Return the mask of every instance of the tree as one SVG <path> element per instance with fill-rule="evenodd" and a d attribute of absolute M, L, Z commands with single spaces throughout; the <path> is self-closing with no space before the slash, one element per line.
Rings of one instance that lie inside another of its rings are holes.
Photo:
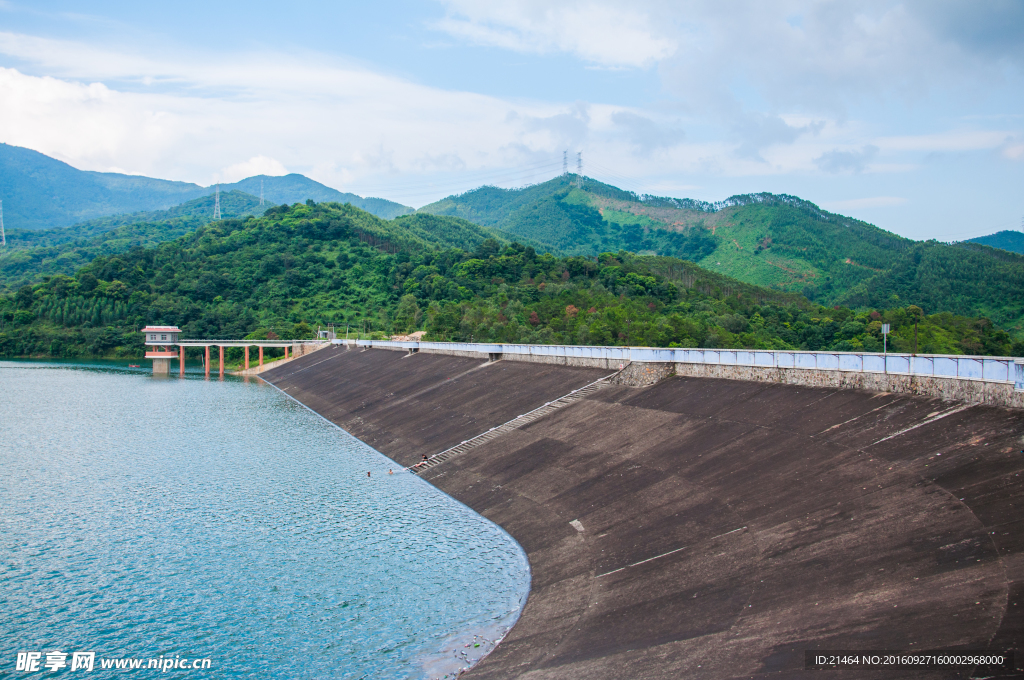
<path fill-rule="evenodd" d="M 924 313 L 922 309 L 915 305 L 911 305 L 906 308 L 907 315 L 914 322 L 914 354 L 917 354 L 918 350 L 918 324 L 924 317 Z"/>
<path fill-rule="evenodd" d="M 422 315 L 422 313 L 415 296 L 411 294 L 407 294 L 402 296 L 395 312 L 394 323 L 395 330 L 403 334 L 414 331 L 418 325 Z"/>

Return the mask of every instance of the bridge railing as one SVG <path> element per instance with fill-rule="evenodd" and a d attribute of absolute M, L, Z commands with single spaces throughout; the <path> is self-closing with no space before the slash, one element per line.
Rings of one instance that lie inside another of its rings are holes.
<path fill-rule="evenodd" d="M 216 339 L 180 339 L 174 342 L 158 343 L 164 345 L 206 346 L 204 345 L 223 346 L 236 346 L 240 347 L 247 346 L 282 347 L 297 344 L 316 344 L 328 342 L 326 340 L 308 339 L 297 340 L 281 339 L 274 340 Z M 150 342 L 146 344 L 156 344 Z"/>
<path fill-rule="evenodd" d="M 680 363 L 872 373 L 883 373 L 1015 384 L 1015 389 L 1024 391 L 1024 359 L 1008 357 L 890 353 L 804 351 L 790 350 L 755 350 L 541 345 L 485 343 L 363 340 L 348 340 L 354 346 L 417 350 L 456 351 L 482 354 L 523 355 L 663 363 Z M 345 340 L 334 340 L 343 345 Z"/>

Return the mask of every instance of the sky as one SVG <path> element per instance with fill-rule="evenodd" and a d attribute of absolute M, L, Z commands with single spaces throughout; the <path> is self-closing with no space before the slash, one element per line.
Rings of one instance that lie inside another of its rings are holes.
<path fill-rule="evenodd" d="M 196 2 L 0 0 L 0 142 L 31 148 L 82 169 L 131 173 L 208 185 L 260 174 L 302 173 L 335 189 L 390 199 L 415 207 L 486 184 L 509 187 L 544 181 L 560 173 L 565 153 L 574 172 L 579 153 L 584 175 L 642 194 L 715 201 L 737 194 L 765 191 L 790 194 L 914 239 L 960 240 L 1024 225 L 1024 0 L 953 1 L 785 0 L 582 2 L 543 0 L 408 2 Z"/>

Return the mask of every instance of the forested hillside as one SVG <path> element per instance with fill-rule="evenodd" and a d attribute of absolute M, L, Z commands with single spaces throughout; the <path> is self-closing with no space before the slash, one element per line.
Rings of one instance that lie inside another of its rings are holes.
<path fill-rule="evenodd" d="M 347 192 L 342 192 L 322 184 L 300 174 L 294 173 L 282 176 L 261 175 L 247 178 L 236 183 L 220 185 L 222 191 L 239 190 L 258 197 L 262 189 L 265 200 L 277 204 L 303 203 L 307 201 L 349 203 L 368 212 L 384 219 L 389 219 L 414 212 L 412 208 L 381 198 L 363 197 Z"/>
<path fill-rule="evenodd" d="M 0 198 L 3 202 L 6 229 L 34 230 L 59 228 L 110 216 L 162 210 L 214 193 L 214 187 L 126 174 L 83 171 L 30 149 L 0 143 Z M 222 193 L 238 190 L 258 197 L 263 183 L 264 198 L 271 203 L 294 203 L 309 200 L 347 202 L 386 219 L 413 212 L 409 207 L 382 198 L 366 198 L 336 190 L 299 174 L 282 176 L 257 176 L 221 186 Z"/>
<path fill-rule="evenodd" d="M 997 250 L 969 244 L 920 243 L 891 233 L 864 222 L 822 210 L 814 204 L 792 196 L 767 194 L 741 195 L 716 203 L 644 195 L 640 196 L 585 178 L 582 190 L 572 187 L 574 176 L 563 176 L 542 184 L 515 190 L 485 187 L 420 208 L 421 212 L 458 215 L 492 226 L 557 252 L 592 256 L 605 251 L 624 249 L 632 252 L 675 256 L 696 262 L 703 267 L 752 284 L 799 293 L 818 303 L 891 308 L 914 304 L 927 311 L 986 316 L 1024 338 L 1024 311 L 1017 300 L 1024 299 L 1024 261 L 1003 255 Z"/>
<path fill-rule="evenodd" d="M 8 247 L 0 252 L 0 290 L 11 290 L 56 274 L 69 275 L 98 256 L 123 253 L 134 247 L 150 247 L 158 243 L 174 239 L 212 221 L 215 197 L 209 194 L 167 210 L 108 217 L 65 228 L 42 230 L 11 230 L 7 235 Z M 220 195 L 222 216 L 226 218 L 262 214 L 266 206 L 260 207 L 258 198 L 239 191 L 231 191 Z"/>
<path fill-rule="evenodd" d="M 29 149 L 0 143 L 0 198 L 3 202 L 5 226 L 9 229 L 42 229 L 66 226 L 108 215 L 168 208 L 207 193 L 203 188 L 191 183 L 161 180 L 138 176 L 84 171 Z"/>
<path fill-rule="evenodd" d="M 797 295 L 748 285 L 673 258 L 607 252 L 597 258 L 557 257 L 518 243 L 504 243 L 460 219 L 421 215 L 385 222 L 351 205 L 310 204 L 269 208 L 263 216 L 214 222 L 169 242 L 98 257 L 71 276 L 59 275 L 0 297 L 0 356 L 140 356 L 143 347 L 137 329 L 146 324 L 177 324 L 190 336 L 228 338 L 308 335 L 315 325 L 330 323 L 379 337 L 421 329 L 436 339 L 681 346 L 868 350 L 881 349 L 881 322 L 893 323 L 892 350 L 912 350 L 916 321 L 919 352 L 1022 353 L 1024 347 L 986 320 L 943 314 L 925 315 L 913 305 L 883 312 L 820 307 Z"/>
<path fill-rule="evenodd" d="M 969 239 L 964 243 L 976 243 L 1020 254 L 1024 254 L 1024 231 L 1006 231 L 998 232 L 990 235 Z"/>
<path fill-rule="evenodd" d="M 958 314 L 986 316 L 998 325 L 1009 330 L 1019 337 L 1024 336 L 1024 256 L 972 243 L 965 243 L 952 246 L 935 242 L 914 243 L 887 271 L 865 280 L 837 298 L 837 302 L 845 305 L 881 308 L 906 304 L 910 302 L 929 310 L 942 310 Z"/>
<path fill-rule="evenodd" d="M 575 189 L 569 176 L 561 176 L 544 183 L 516 190 L 505 190 L 492 187 L 485 187 L 423 207 L 417 212 L 444 215 L 456 215 L 483 225 L 492 226 L 514 237 L 528 241 L 545 250 L 566 255 L 594 256 L 600 253 L 622 249 L 637 253 L 665 255 L 698 261 L 715 250 L 715 238 L 705 230 L 698 228 L 666 229 L 664 224 L 653 227 L 629 214 L 612 220 L 593 206 L 593 196 L 607 194 L 627 196 L 626 192 L 592 182 L 587 192 Z"/>

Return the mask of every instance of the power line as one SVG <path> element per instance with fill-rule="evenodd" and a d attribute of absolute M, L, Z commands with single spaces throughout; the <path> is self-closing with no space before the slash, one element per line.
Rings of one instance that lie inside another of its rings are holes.
<path fill-rule="evenodd" d="M 642 188 L 641 181 L 639 178 L 628 177 L 620 174 L 595 162 L 590 161 L 588 166 L 592 168 L 592 175 L 596 177 L 601 176 L 608 178 L 613 181 L 620 188 L 626 190 L 633 191 L 639 195 L 645 193 Z"/>
<path fill-rule="evenodd" d="M 440 183 L 428 183 L 420 185 L 412 185 L 404 189 L 394 189 L 390 191 L 380 192 L 353 187 L 349 190 L 357 191 L 365 197 L 382 197 L 381 194 L 394 197 L 390 200 L 404 200 L 427 196 L 438 196 L 442 197 L 462 193 L 476 189 L 481 186 L 502 184 L 508 182 L 519 182 L 532 185 L 533 181 L 526 182 L 525 179 L 534 179 L 539 175 L 549 179 L 546 175 L 557 168 L 557 163 L 537 167 L 529 171 L 518 170 L 508 171 L 503 175 L 491 175 L 485 180 L 475 177 L 466 178 L 456 182 Z"/>
<path fill-rule="evenodd" d="M 506 168 L 499 170 L 495 169 L 481 172 L 464 174 L 462 180 L 449 182 L 447 186 L 470 182 L 498 181 L 502 178 L 527 173 L 531 171 L 535 174 L 540 171 L 557 168 L 557 161 L 550 160 L 515 168 Z M 396 192 L 409 189 L 432 188 L 438 186 L 437 181 L 423 180 L 402 184 L 380 185 L 376 187 L 362 188 L 356 188 L 368 196 L 370 192 L 379 194 L 381 193 Z"/>

